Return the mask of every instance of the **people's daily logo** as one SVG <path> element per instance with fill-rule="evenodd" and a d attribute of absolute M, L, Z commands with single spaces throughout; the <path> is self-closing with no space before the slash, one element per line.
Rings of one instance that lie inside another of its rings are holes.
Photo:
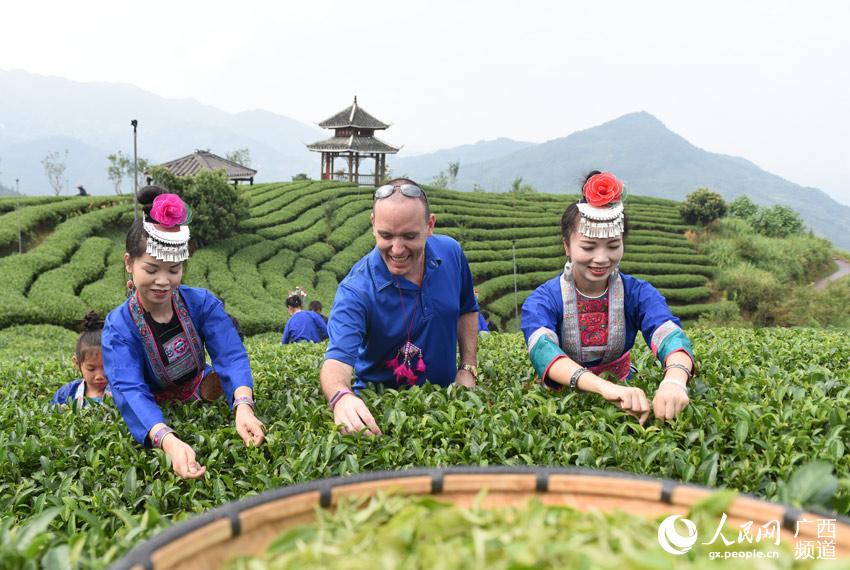
<path fill-rule="evenodd" d="M 659 526 L 658 533 L 658 540 L 661 547 L 667 552 L 674 555 L 682 555 L 686 553 L 693 547 L 697 540 L 697 529 L 695 524 L 691 521 L 678 515 L 671 515 L 662 521 Z M 677 528 L 676 523 L 678 520 L 681 524 L 679 528 L 684 527 L 684 535 Z"/>

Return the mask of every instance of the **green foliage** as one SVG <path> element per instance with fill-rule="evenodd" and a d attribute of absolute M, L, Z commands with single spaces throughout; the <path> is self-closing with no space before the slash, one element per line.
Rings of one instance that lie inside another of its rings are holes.
<path fill-rule="evenodd" d="M 173 523 L 225 503 L 281 486 L 332 476 L 417 466 L 476 465 L 553 465 L 609 469 L 733 489 L 773 500 L 786 497 L 805 506 L 812 497 L 822 503 L 818 490 L 794 475 L 811 460 L 827 461 L 840 484 L 830 502 L 838 514 L 850 513 L 850 463 L 845 434 L 850 406 L 850 339 L 844 331 L 801 329 L 703 329 L 690 331 L 700 370 L 691 390 L 691 405 L 673 423 L 651 422 L 644 426 L 593 394 L 549 391 L 536 384 L 521 336 L 500 334 L 482 338 L 479 356 L 480 387 L 473 391 L 428 386 L 413 390 L 365 391 L 364 397 L 385 435 L 375 439 L 341 435 L 334 427 L 317 379 L 325 345 L 279 346 L 279 331 L 246 341 L 256 384 L 258 413 L 268 428 L 268 442 L 258 449 L 245 448 L 235 431 L 232 415 L 224 404 L 205 405 L 198 403 L 163 408 L 168 421 L 195 450 L 208 472 L 200 481 L 183 481 L 174 476 L 163 453 L 135 445 L 113 405 L 53 410 L 46 404 L 54 390 L 77 375 L 70 362 L 75 334 L 59 331 L 64 346 L 52 340 L 58 328 L 0 330 L 0 347 L 12 342 L 29 349 L 10 360 L 0 351 L 0 356 L 0 506 L 4 523 L 21 529 L 55 507 L 59 512 L 35 538 L 39 560 L 51 549 L 67 546 L 84 567 L 102 568 Z M 631 352 L 639 372 L 631 382 L 653 394 L 661 371 L 642 342 Z"/>
<path fill-rule="evenodd" d="M 748 263 L 741 263 L 736 265 L 722 269 L 717 276 L 718 286 L 729 293 L 731 299 L 735 300 L 741 309 L 749 313 L 755 314 L 763 319 L 767 319 L 771 310 L 779 301 L 786 290 L 772 273 L 759 269 Z M 762 322 L 759 324 L 770 324 Z"/>
<path fill-rule="evenodd" d="M 150 165 L 150 161 L 139 157 L 136 165 L 132 158 L 119 151 L 107 156 L 109 163 L 107 170 L 107 176 L 114 185 L 115 193 L 120 195 L 123 193 L 122 188 L 123 181 L 126 178 L 129 184 L 129 191 L 133 192 L 135 188 L 134 181 L 134 177 L 139 180 L 139 187 L 143 187 L 142 178 L 143 174 Z"/>
<path fill-rule="evenodd" d="M 251 167 L 251 154 L 249 148 L 245 147 L 234 150 L 227 153 L 225 158 L 230 161 L 246 167 Z"/>
<path fill-rule="evenodd" d="M 789 207 L 781 205 L 775 205 L 768 208 L 761 208 L 752 216 L 751 221 L 754 228 L 760 233 L 769 237 L 785 237 L 801 233 L 805 227 L 802 219 L 799 214 Z"/>
<path fill-rule="evenodd" d="M 687 195 L 685 200 L 680 209 L 681 218 L 687 223 L 692 224 L 705 225 L 713 221 L 723 217 L 726 213 L 726 205 L 720 194 L 711 191 L 707 188 L 700 188 L 696 191 Z"/>
<path fill-rule="evenodd" d="M 192 238 L 196 244 L 203 246 L 226 238 L 236 234 L 242 222 L 249 217 L 249 200 L 231 185 L 223 171 L 202 171 L 192 177 L 177 177 L 161 166 L 150 169 L 149 175 L 155 184 L 161 185 L 182 197 L 190 207 L 193 215 L 191 223 Z"/>
<path fill-rule="evenodd" d="M 294 176 L 292 176 L 292 181 L 302 181 L 311 180 L 309 176 L 305 173 L 299 173 Z"/>
<path fill-rule="evenodd" d="M 183 278 L 186 284 L 209 288 L 224 300 L 249 334 L 280 329 L 287 317 L 280 302 L 295 285 L 302 285 L 329 308 L 337 285 L 359 259 L 374 247 L 369 217 L 372 205 L 371 191 L 346 182 L 302 180 L 290 183 L 259 184 L 237 190 L 249 209 L 237 236 L 212 243 L 194 252 Z M 480 195 L 428 188 L 429 198 L 438 218 L 437 231 L 462 240 L 478 284 L 483 286 L 482 306 L 498 318 L 512 319 L 513 307 L 512 244 L 516 245 L 521 297 L 561 270 L 565 259 L 558 229 L 559 215 L 576 197 L 533 193 L 519 199 L 509 193 Z M 714 258 L 698 254 L 683 233 L 685 229 L 674 202 L 630 195 L 625 203 L 632 227 L 627 240 L 623 270 L 640 276 L 664 291 L 670 303 L 695 317 L 708 306 L 707 282 L 714 272 Z M 0 327 L 18 323 L 49 322 L 49 315 L 63 314 L 63 322 L 70 322 L 70 314 L 83 306 L 104 313 L 123 301 L 125 293 L 121 243 L 115 245 L 98 265 L 97 273 L 88 273 L 80 263 L 63 272 L 73 286 L 65 309 L 39 308 L 40 302 L 53 296 L 39 293 L 37 302 L 30 302 L 30 288 L 39 274 L 66 265 L 87 236 L 97 232 L 120 243 L 130 218 L 115 217 L 100 228 L 87 229 L 87 234 L 65 240 L 55 256 L 29 255 L 18 261 L 0 259 L 0 266 L 9 271 L 8 287 L 0 291 Z M 195 178 L 177 178 L 161 168 L 152 169 L 154 181 L 186 196 L 197 191 Z M 35 208 L 67 208 L 72 199 L 62 201 L 33 203 L 22 210 L 42 222 L 32 222 L 34 242 L 46 226 L 57 223 Z M 199 235 L 201 220 L 197 206 L 192 235 Z M 49 235 L 46 243 L 58 243 Z M 0 212 L 6 204 L 0 199 Z"/>
<path fill-rule="evenodd" d="M 750 219 L 760 208 L 745 195 L 742 195 L 735 199 L 729 204 L 728 211 L 728 215 L 731 216 L 744 219 Z"/>

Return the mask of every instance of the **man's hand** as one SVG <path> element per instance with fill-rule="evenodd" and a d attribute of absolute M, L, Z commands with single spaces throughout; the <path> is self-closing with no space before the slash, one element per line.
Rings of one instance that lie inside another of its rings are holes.
<path fill-rule="evenodd" d="M 255 415 L 252 407 L 247 404 L 239 404 L 236 409 L 236 413 L 235 424 L 237 432 L 243 440 L 246 446 L 259 446 L 264 440 L 264 425 Z"/>
<path fill-rule="evenodd" d="M 206 473 L 206 468 L 202 466 L 197 462 L 194 450 L 187 444 L 182 441 L 173 433 L 164 436 L 166 437 L 162 442 L 162 449 L 168 456 L 171 460 L 173 469 L 176 475 L 184 479 L 194 479 L 202 477 Z"/>
<path fill-rule="evenodd" d="M 342 432 L 346 434 L 357 433 L 363 433 L 368 436 L 381 435 L 381 432 L 367 406 L 360 398 L 353 394 L 349 393 L 342 396 L 336 403 L 333 411 L 335 424 L 341 426 Z"/>
<path fill-rule="evenodd" d="M 652 404 L 654 415 L 658 418 L 664 420 L 672 420 L 688 406 L 689 402 L 689 397 L 685 387 L 677 382 L 671 380 L 659 386 L 655 393 Z"/>
<path fill-rule="evenodd" d="M 454 383 L 469 388 L 476 388 L 476 380 L 472 373 L 467 370 L 461 369 L 457 372 Z"/>
<path fill-rule="evenodd" d="M 639 419 L 639 422 L 642 426 L 650 414 L 650 406 L 646 396 L 642 389 L 635 387 L 622 386 L 609 382 L 605 382 L 601 387 L 600 393 L 606 400 L 611 402 L 622 410 Z"/>

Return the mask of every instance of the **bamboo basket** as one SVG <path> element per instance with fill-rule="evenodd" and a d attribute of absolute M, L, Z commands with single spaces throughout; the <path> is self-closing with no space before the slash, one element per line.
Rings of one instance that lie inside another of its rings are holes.
<path fill-rule="evenodd" d="M 634 515 L 651 518 L 675 514 L 685 516 L 692 505 L 712 492 L 710 488 L 616 472 L 569 468 L 549 468 L 492 466 L 488 467 L 459 467 L 364 473 L 355 476 L 331 478 L 275 489 L 243 500 L 231 502 L 174 526 L 136 548 L 111 566 L 111 570 L 208 570 L 221 568 L 234 556 L 262 553 L 285 528 L 314 521 L 316 507 L 331 508 L 343 497 L 368 497 L 379 491 L 412 495 L 432 495 L 462 507 L 471 506 L 480 490 L 487 489 L 483 507 L 522 506 L 535 496 L 544 504 L 569 506 L 581 510 L 622 511 Z M 796 540 L 818 540 L 816 524 L 802 524 L 795 539 L 796 522 L 835 519 L 835 551 L 837 559 L 850 559 L 850 518 L 804 511 L 740 494 L 725 511 L 730 525 L 736 528 L 750 520 L 757 526 L 773 520 L 781 521 L 781 541 L 788 546 Z"/>

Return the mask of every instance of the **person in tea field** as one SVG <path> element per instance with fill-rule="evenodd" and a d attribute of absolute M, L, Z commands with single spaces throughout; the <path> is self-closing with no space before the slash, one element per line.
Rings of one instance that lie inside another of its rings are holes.
<path fill-rule="evenodd" d="M 104 369 L 101 346 L 101 339 L 104 322 L 96 312 L 90 311 L 84 318 L 82 322 L 82 332 L 76 341 L 75 353 L 72 359 L 74 364 L 80 372 L 81 378 L 67 383 L 58 389 L 51 400 L 51 404 L 62 405 L 75 401 L 81 406 L 85 406 L 89 402 L 102 403 L 103 399 L 112 396 Z"/>
<path fill-rule="evenodd" d="M 309 302 L 308 310 L 312 311 L 316 313 L 321 317 L 325 324 L 327 324 L 328 318 L 322 313 L 323 309 L 323 306 L 321 302 L 317 300 Z"/>
<path fill-rule="evenodd" d="M 692 347 L 677 318 L 673 316 L 663 296 L 650 283 L 619 272 L 618 266 L 624 254 L 623 243 L 627 228 L 622 200 L 622 184 L 612 173 L 593 171 L 585 178 L 582 200 L 568 207 L 562 216 L 561 229 L 563 243 L 568 260 L 563 273 L 538 287 L 523 303 L 521 324 L 532 364 L 546 385 L 557 390 L 566 384 L 575 389 L 596 393 L 639 419 L 641 424 L 648 418 L 651 408 L 657 418 L 670 420 L 677 416 L 689 403 L 688 382 L 695 370 Z M 642 389 L 624 384 L 631 372 L 630 352 L 638 331 L 642 332 L 647 344 L 663 366 L 663 377 L 650 404 Z M 619 383 L 606 381 L 598 375 L 608 372 L 620 379 Z"/>
<path fill-rule="evenodd" d="M 161 448 L 171 459 L 175 473 L 184 478 L 200 478 L 206 469 L 197 462 L 194 450 L 167 425 L 159 405 L 165 402 L 212 401 L 224 396 L 235 416 L 235 426 L 246 445 L 259 445 L 264 439 L 263 425 L 254 414 L 253 381 L 247 353 L 234 325 L 219 299 L 206 289 L 189 287 L 181 284 L 185 261 L 189 258 L 189 209 L 178 196 L 153 185 L 140 190 L 138 199 L 144 214 L 132 223 L 126 239 L 125 267 L 130 276 L 128 300 L 107 315 L 102 340 L 104 366 L 112 388 L 114 399 L 134 439 L 141 444 Z M 211 355 L 214 371 L 205 361 L 205 350 Z"/>
<path fill-rule="evenodd" d="M 489 334 L 490 331 L 487 320 L 486 320 L 484 311 L 479 311 L 478 316 L 478 330 L 479 334 Z M 474 288 L 474 292 L 476 303 L 478 302 L 478 298 L 479 296 L 477 288 Z"/>
<path fill-rule="evenodd" d="M 375 190 L 371 221 L 376 247 L 355 264 L 338 288 L 328 323 L 329 343 L 320 375 L 321 385 L 337 424 L 346 433 L 364 431 L 368 434 L 379 434 L 380 430 L 365 404 L 356 393 L 369 382 L 395 387 L 420 385 L 426 381 L 444 386 L 454 383 L 474 388 L 477 377 L 477 303 L 474 296 L 472 274 L 460 245 L 452 238 L 432 234 L 437 218 L 431 213 L 426 193 L 410 179 L 396 179 Z M 352 373 L 355 377 L 352 391 Z"/>
<path fill-rule="evenodd" d="M 327 326 L 321 315 L 311 310 L 302 311 L 303 300 L 307 295 L 303 288 L 297 287 L 286 300 L 286 304 L 290 317 L 287 322 L 282 336 L 281 343 L 286 344 L 304 341 L 316 343 L 321 342 L 328 338 Z"/>

